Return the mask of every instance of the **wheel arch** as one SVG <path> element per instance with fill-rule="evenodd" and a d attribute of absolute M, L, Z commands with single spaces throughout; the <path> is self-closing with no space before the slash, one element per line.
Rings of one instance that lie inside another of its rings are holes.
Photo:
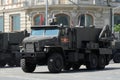
<path fill-rule="evenodd" d="M 53 54 L 56 53 L 61 54 L 63 57 L 64 59 L 65 54 L 64 56 L 64 52 L 63 48 L 59 47 L 50 47 L 46 49 L 48 50 L 47 53 L 47 58 Z"/>

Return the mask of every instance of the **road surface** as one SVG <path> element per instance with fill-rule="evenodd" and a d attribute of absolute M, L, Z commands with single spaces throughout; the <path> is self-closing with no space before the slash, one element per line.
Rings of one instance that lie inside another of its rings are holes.
<path fill-rule="evenodd" d="M 120 80 L 120 64 L 111 64 L 105 67 L 107 68 L 104 70 L 96 70 L 92 71 L 86 70 L 84 66 L 82 66 L 82 68 L 78 71 L 63 71 L 60 73 L 49 73 L 49 72 L 46 66 L 38 66 L 35 71 L 34 73 L 24 73 L 21 69 L 20 67 L 14 68 L 7 68 L 9 67 L 4 68 L 0 68 L 0 80 Z"/>

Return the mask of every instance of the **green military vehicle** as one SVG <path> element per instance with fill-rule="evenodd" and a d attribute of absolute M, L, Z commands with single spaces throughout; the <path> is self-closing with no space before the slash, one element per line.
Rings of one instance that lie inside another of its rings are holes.
<path fill-rule="evenodd" d="M 92 27 L 83 27 L 85 28 L 76 27 L 73 28 L 67 27 L 51 26 L 53 25 L 49 26 L 32 26 L 31 29 L 31 35 L 23 40 L 22 45 L 22 50 L 21 55 L 22 53 L 21 66 L 23 71 L 29 73 L 33 72 L 35 69 L 37 64 L 38 65 L 47 65 L 50 72 L 55 73 L 60 72 L 63 70 L 71 70 L 69 69 L 77 70 L 79 69 L 81 65 L 85 65 L 87 69 L 93 70 L 96 69 L 104 69 L 106 65 L 108 65 L 112 55 L 111 42 L 113 40 L 111 35 L 111 31 L 108 26 L 104 27 L 103 29 Z"/>

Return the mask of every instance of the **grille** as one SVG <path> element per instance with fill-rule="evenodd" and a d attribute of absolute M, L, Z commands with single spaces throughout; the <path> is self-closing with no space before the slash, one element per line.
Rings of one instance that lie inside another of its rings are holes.
<path fill-rule="evenodd" d="M 26 52 L 34 52 L 34 44 L 30 43 L 28 44 L 26 44 Z"/>

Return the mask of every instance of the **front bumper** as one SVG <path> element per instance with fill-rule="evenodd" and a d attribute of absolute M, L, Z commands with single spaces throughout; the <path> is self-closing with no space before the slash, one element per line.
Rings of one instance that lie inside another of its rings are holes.
<path fill-rule="evenodd" d="M 35 57 L 38 58 L 36 57 L 43 58 L 46 56 L 45 52 L 23 52 L 21 54 L 23 59 L 24 58 L 31 57 Z"/>

